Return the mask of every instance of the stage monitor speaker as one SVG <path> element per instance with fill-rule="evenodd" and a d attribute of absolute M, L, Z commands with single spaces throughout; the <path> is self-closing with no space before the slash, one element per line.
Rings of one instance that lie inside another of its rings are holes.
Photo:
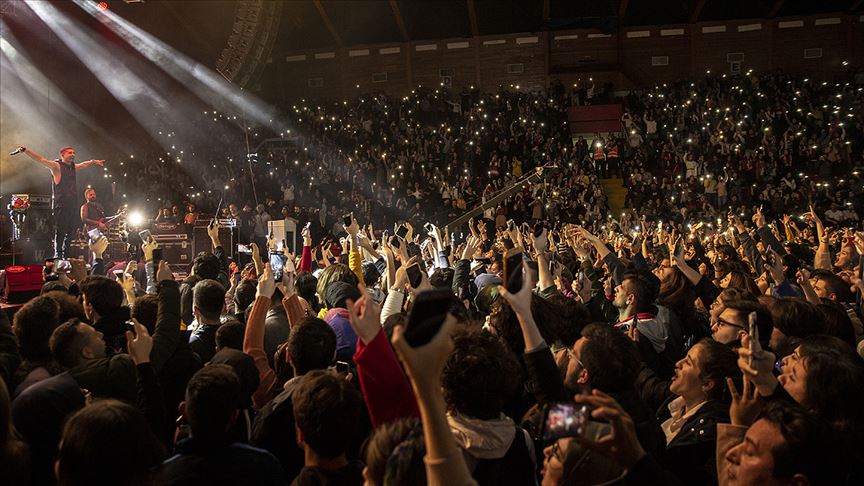
<path fill-rule="evenodd" d="M 224 227 L 220 227 L 219 232 L 219 240 L 227 258 L 234 258 L 236 251 L 236 245 L 238 241 L 236 228 Z M 205 226 L 196 226 L 193 230 L 193 241 L 194 245 L 193 252 L 193 257 L 201 252 L 209 252 L 213 250 L 211 241 L 207 232 L 208 228 L 205 224 Z"/>
<path fill-rule="evenodd" d="M 163 258 L 169 265 L 186 266 L 191 263 L 194 257 L 193 251 L 193 244 L 186 234 L 182 234 L 159 235 L 153 235 L 153 239 L 157 242 L 163 253 Z"/>
<path fill-rule="evenodd" d="M 10 303 L 23 303 L 36 296 L 38 296 L 44 283 L 43 274 L 43 267 L 39 265 L 30 265 L 28 266 L 9 266 L 0 272 L 0 289 L 2 289 L 2 296 L 4 301 Z"/>
<path fill-rule="evenodd" d="M 284 240 L 285 250 L 297 254 L 296 235 L 296 222 L 289 219 L 282 219 L 280 220 L 272 220 L 268 222 L 268 234 L 272 234 L 278 245 L 280 240 Z"/>

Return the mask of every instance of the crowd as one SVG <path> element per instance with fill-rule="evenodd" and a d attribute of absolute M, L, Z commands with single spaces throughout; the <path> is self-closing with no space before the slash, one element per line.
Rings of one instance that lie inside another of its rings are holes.
<path fill-rule="evenodd" d="M 240 222 L 243 241 L 252 241 L 249 262 L 231 260 L 219 240 L 219 223 L 208 228 L 213 250 L 196 254 L 188 277 L 177 282 L 152 241 L 144 242 L 140 261 L 105 262 L 106 239 L 90 243 L 90 262 L 72 259 L 70 269 L 47 267 L 44 290 L 8 319 L 0 312 L 0 467 L 6 484 L 519 484 L 860 484 L 864 419 L 863 234 L 857 219 L 861 209 L 861 94 L 857 85 L 829 84 L 770 75 L 754 78 L 711 78 L 633 94 L 626 99 L 625 139 L 568 140 L 564 111 L 571 98 L 561 88 L 541 95 L 515 91 L 486 94 L 466 91 L 458 100 L 424 89 L 400 101 L 377 95 L 324 107 L 291 107 L 306 143 L 261 151 L 251 164 L 257 186 L 253 191 L 242 163 L 235 172 L 211 173 L 211 194 L 228 184 L 223 215 Z M 540 167 L 546 175 L 462 226 L 442 225 Z M 296 255 L 268 237 L 266 220 L 292 216 L 304 227 Z M 623 175 L 632 209 L 610 215 L 597 177 Z M 177 210 L 159 211 L 163 221 L 188 221 L 177 199 Z"/>

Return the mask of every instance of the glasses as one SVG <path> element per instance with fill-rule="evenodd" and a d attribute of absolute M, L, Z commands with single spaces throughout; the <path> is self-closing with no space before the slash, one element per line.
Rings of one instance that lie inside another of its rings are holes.
<path fill-rule="evenodd" d="M 565 461 L 559 444 L 559 440 L 555 440 L 552 445 L 551 448 L 546 456 L 549 460 L 554 459 L 558 461 L 559 463 L 563 465 Z"/>
<path fill-rule="evenodd" d="M 568 355 L 570 359 L 574 360 L 580 367 L 585 368 L 584 364 L 581 361 L 576 355 L 574 351 L 570 348 L 569 347 L 565 348 Z"/>
<path fill-rule="evenodd" d="M 737 328 L 743 330 L 745 329 L 745 327 L 741 325 L 727 321 L 718 317 L 716 321 L 718 325 L 720 325 L 732 327 Z"/>

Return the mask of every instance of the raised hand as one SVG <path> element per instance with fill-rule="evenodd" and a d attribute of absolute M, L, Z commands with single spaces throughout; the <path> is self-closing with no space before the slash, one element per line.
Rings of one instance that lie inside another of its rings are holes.
<path fill-rule="evenodd" d="M 138 263 L 134 260 L 130 260 L 127 264 L 127 265 L 124 272 L 126 275 L 133 276 L 137 273 L 138 267 Z"/>
<path fill-rule="evenodd" d="M 519 292 L 512 294 L 503 286 L 499 285 L 498 290 L 501 297 L 505 299 L 517 315 L 526 316 L 531 315 L 531 306 L 533 290 L 537 283 L 537 276 L 533 271 L 523 266 L 523 285 Z"/>
<path fill-rule="evenodd" d="M 461 260 L 471 260 L 476 253 L 479 245 L 479 239 L 471 234 L 467 239 L 464 245 L 461 255 Z"/>
<path fill-rule="evenodd" d="M 134 319 L 130 322 L 134 325 L 135 333 L 127 329 L 126 333 L 127 350 L 134 363 L 138 365 L 150 362 L 150 353 L 153 347 L 153 339 L 149 334 L 146 327 Z"/>
<path fill-rule="evenodd" d="M 151 238 L 147 241 L 142 243 L 142 251 L 144 255 L 145 263 L 147 263 L 153 260 L 153 250 L 158 248 L 159 246 L 155 239 Z"/>
<path fill-rule="evenodd" d="M 587 405 L 592 408 L 591 417 L 609 422 L 612 429 L 610 433 L 596 440 L 585 437 L 579 436 L 576 439 L 582 446 L 609 457 L 625 469 L 630 469 L 646 454 L 637 437 L 635 424 L 631 416 L 624 411 L 620 404 L 611 397 L 600 391 L 595 389 L 591 395 L 581 394 L 574 397 L 576 403 Z"/>
<path fill-rule="evenodd" d="M 762 404 L 759 398 L 759 393 L 757 389 L 745 375 L 743 379 L 743 392 L 739 393 L 732 378 L 728 377 L 726 379 L 728 388 L 732 397 L 732 401 L 729 413 L 732 425 L 736 425 L 748 427 L 755 421 L 762 409 Z"/>
<path fill-rule="evenodd" d="M 174 277 L 169 265 L 166 261 L 162 260 L 160 263 L 159 267 L 156 271 L 156 278 L 157 282 L 167 281 L 170 280 L 174 280 Z"/>
<path fill-rule="evenodd" d="M 357 301 L 347 300 L 347 306 L 350 318 L 350 323 L 352 328 L 365 345 L 372 341 L 382 329 L 380 321 L 380 317 L 381 309 L 365 292 Z"/>
<path fill-rule="evenodd" d="M 531 233 L 532 241 L 534 248 L 535 253 L 539 255 L 542 252 L 546 251 L 550 242 L 547 238 L 547 230 L 544 228 L 539 237 L 533 237 L 533 232 Z"/>
<path fill-rule="evenodd" d="M 88 246 L 95 259 L 102 259 L 104 253 L 108 246 L 108 240 L 105 236 L 101 236 L 100 238 L 93 243 Z"/>
<path fill-rule="evenodd" d="M 759 392 L 761 396 L 771 396 L 778 383 L 777 379 L 773 376 L 773 369 L 776 357 L 773 353 L 763 350 L 757 340 L 754 344 L 755 346 L 755 353 L 751 353 L 750 348 L 751 337 L 745 334 L 742 338 L 741 345 L 738 349 L 738 365 L 741 370 L 743 375 L 751 380 Z"/>
<path fill-rule="evenodd" d="M 256 297 L 262 297 L 271 298 L 275 292 L 276 282 L 270 264 L 268 263 L 264 265 L 264 269 L 259 277 L 257 287 Z"/>

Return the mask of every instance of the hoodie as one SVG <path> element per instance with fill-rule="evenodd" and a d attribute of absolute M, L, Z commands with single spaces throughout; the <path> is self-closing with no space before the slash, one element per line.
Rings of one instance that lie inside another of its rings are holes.
<path fill-rule="evenodd" d="M 353 365 L 353 355 L 356 349 L 357 336 L 350 324 L 350 317 L 347 309 L 341 308 L 331 308 L 325 315 L 324 319 L 330 326 L 336 334 L 336 360 L 347 362 Z"/>

